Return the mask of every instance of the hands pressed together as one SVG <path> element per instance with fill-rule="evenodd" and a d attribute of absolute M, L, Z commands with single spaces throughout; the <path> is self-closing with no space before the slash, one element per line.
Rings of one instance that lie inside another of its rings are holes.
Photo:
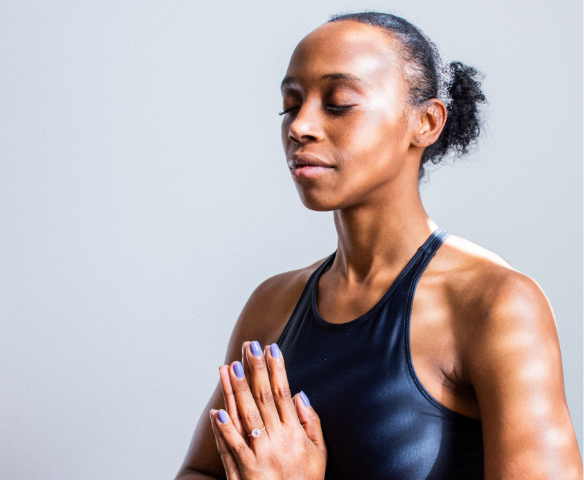
<path fill-rule="evenodd" d="M 265 347 L 263 353 L 258 341 L 243 343 L 243 361 L 220 367 L 220 378 L 227 410 L 211 410 L 211 421 L 218 448 L 228 480 L 290 479 L 323 480 L 325 472 L 327 455 L 319 419 L 305 394 L 301 392 L 292 398 L 287 379 L 283 357 L 276 343 Z"/>

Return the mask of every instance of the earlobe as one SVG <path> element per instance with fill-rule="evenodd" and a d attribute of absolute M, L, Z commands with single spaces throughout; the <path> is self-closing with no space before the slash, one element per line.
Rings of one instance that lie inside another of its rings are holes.
<path fill-rule="evenodd" d="M 428 131 L 427 125 L 423 125 L 425 126 L 421 126 L 422 130 L 417 132 L 416 136 L 414 138 L 414 143 L 418 146 L 424 146 L 424 145 L 426 141 L 425 135 Z"/>
<path fill-rule="evenodd" d="M 415 138 L 415 144 L 418 146 L 424 146 L 426 147 L 434 143 L 439 135 L 445 122 L 445 116 L 446 112 L 442 102 L 439 100 L 433 100 L 432 102 L 422 114 L 422 115 L 419 127 L 420 129 Z"/>

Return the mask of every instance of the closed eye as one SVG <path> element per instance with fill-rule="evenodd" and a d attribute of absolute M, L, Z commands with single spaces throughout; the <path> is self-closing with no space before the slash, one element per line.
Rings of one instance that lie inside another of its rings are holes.
<path fill-rule="evenodd" d="M 348 111 L 353 107 L 355 106 L 354 104 L 348 105 L 339 105 L 327 104 L 326 107 L 328 110 L 334 113 L 344 113 Z"/>
<path fill-rule="evenodd" d="M 344 113 L 348 111 L 353 107 L 355 106 L 354 104 L 348 105 L 339 105 L 327 104 L 326 107 L 328 110 L 334 113 Z M 295 107 L 291 107 L 279 113 L 279 115 L 284 115 L 296 109 L 301 108 L 297 106 Z"/>
<path fill-rule="evenodd" d="M 297 106 L 295 107 L 291 107 L 279 113 L 279 115 L 283 115 L 289 113 L 294 110 L 300 108 Z"/>

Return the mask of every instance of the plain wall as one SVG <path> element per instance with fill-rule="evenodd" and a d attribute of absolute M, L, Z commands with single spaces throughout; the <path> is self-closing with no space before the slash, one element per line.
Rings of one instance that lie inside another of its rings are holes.
<path fill-rule="evenodd" d="M 331 213 L 314 213 L 301 206 L 284 160 L 280 139 L 280 84 L 293 49 L 300 39 L 335 13 L 373 9 L 399 14 L 421 27 L 444 50 L 447 60 L 460 60 L 484 71 L 484 90 L 489 101 L 484 135 L 477 153 L 434 171 L 421 190 L 426 209 L 439 226 L 498 253 L 514 267 L 535 279 L 547 294 L 556 315 L 561 344 L 568 404 L 582 446 L 582 9 L 581 1 L 410 1 L 231 1 L 223 2 L 107 0 L 101 2 L 0 0 L 0 478 L 13 480 L 172 479 L 183 460 L 193 429 L 216 383 L 231 329 L 251 291 L 264 279 L 281 272 L 307 266 L 337 248 Z"/>

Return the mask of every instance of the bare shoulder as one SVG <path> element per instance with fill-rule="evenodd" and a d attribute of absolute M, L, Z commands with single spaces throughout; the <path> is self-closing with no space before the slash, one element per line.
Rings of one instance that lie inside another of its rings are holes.
<path fill-rule="evenodd" d="M 512 344 L 515 356 L 525 361 L 527 356 L 545 358 L 561 370 L 561 358 L 559 352 L 559 341 L 553 312 L 547 297 L 535 280 L 515 269 L 500 256 L 470 241 L 455 235 L 450 235 L 436 253 L 434 260 L 430 263 L 425 281 L 426 291 L 431 291 L 436 304 L 445 312 L 442 330 L 449 333 L 450 343 L 456 352 L 457 368 L 465 384 L 474 384 L 478 377 L 488 371 L 496 373 L 503 372 L 483 368 L 491 361 L 491 367 L 501 359 L 500 353 Z"/>
<path fill-rule="evenodd" d="M 322 259 L 307 267 L 279 274 L 264 281 L 254 290 L 242 311 L 235 326 L 230 340 L 225 363 L 238 359 L 243 342 L 257 340 L 262 346 L 276 341 L 283 330 L 295 307 L 302 293 L 311 274 L 326 260 Z"/>
<path fill-rule="evenodd" d="M 469 313 L 471 315 L 462 315 L 471 333 L 475 332 L 482 336 L 492 330 L 499 332 L 518 326 L 533 328 L 555 329 L 555 321 L 551 307 L 545 294 L 536 281 L 513 267 L 498 255 L 470 241 L 451 234 L 446 240 L 440 250 L 443 250 L 437 263 L 438 271 L 442 273 L 442 282 L 454 307 Z"/>
<path fill-rule="evenodd" d="M 483 428 L 485 455 L 485 478 L 534 478 L 534 472 L 540 472 L 538 478 L 582 478 L 582 464 L 565 397 L 559 340 L 554 315 L 548 299 L 536 281 L 516 270 L 496 254 L 459 237 L 450 236 L 437 253 L 434 279 L 449 304 L 457 352 L 464 380 L 474 388 Z"/>

